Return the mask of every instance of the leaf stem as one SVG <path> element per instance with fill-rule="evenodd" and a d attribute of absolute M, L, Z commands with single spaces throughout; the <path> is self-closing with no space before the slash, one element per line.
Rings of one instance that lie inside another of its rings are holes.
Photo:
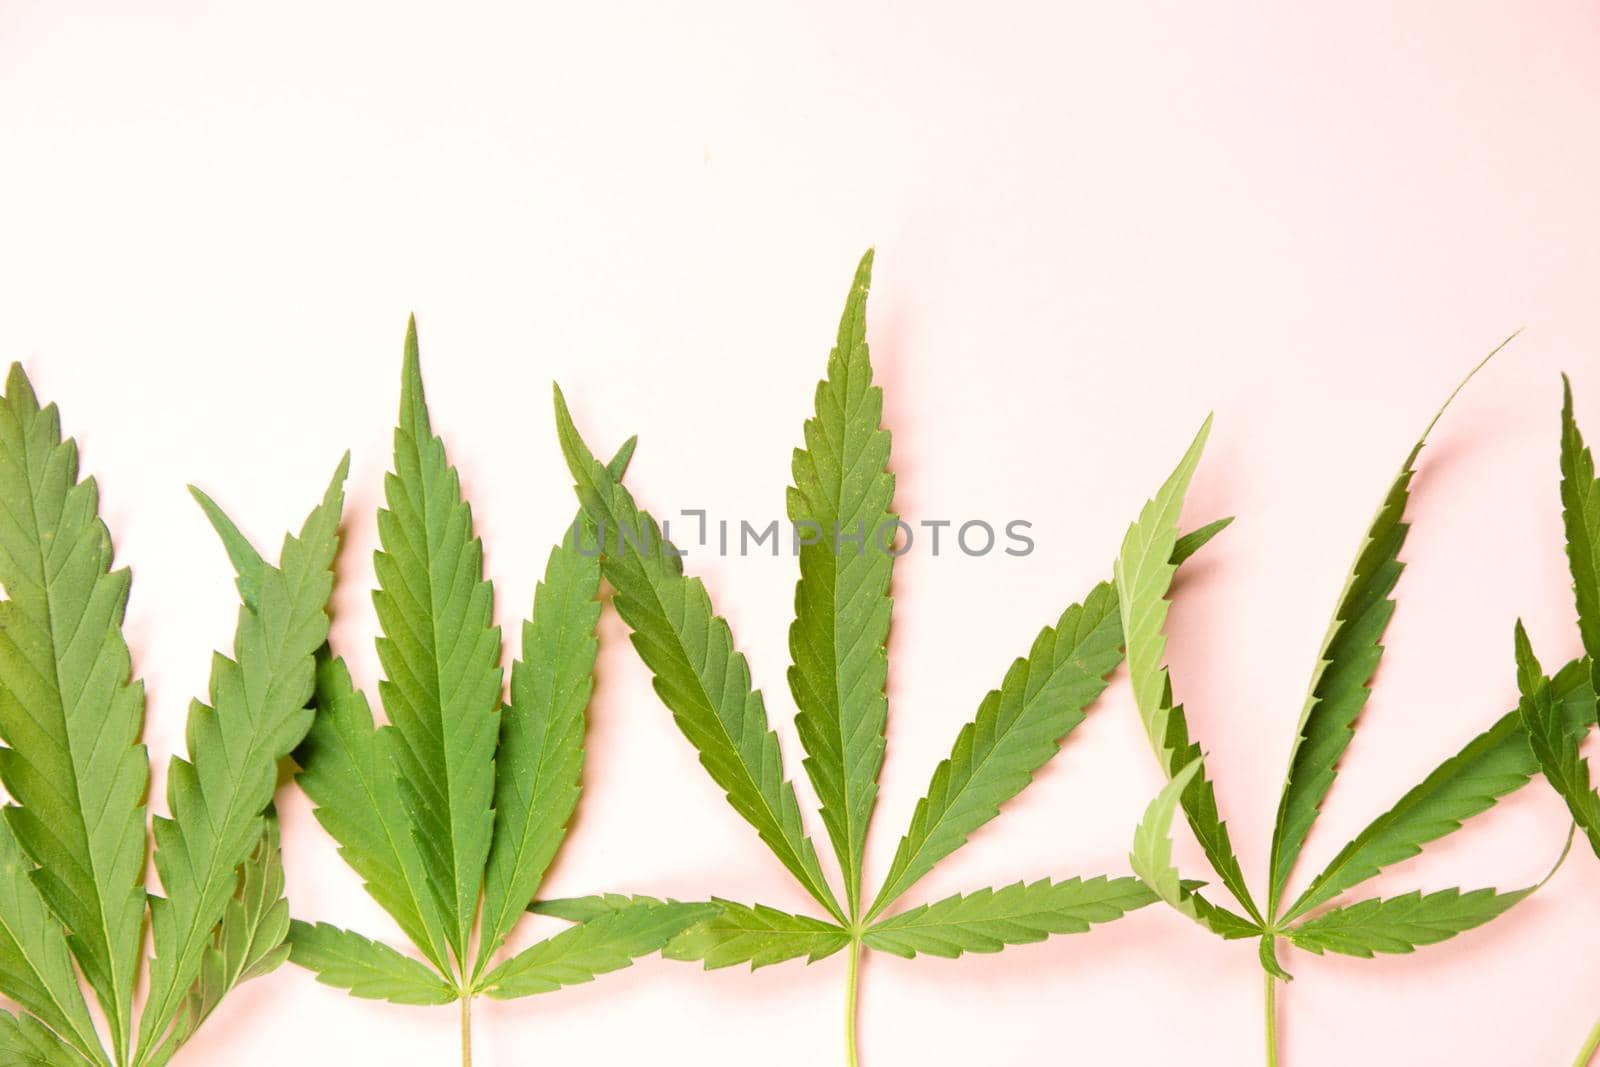
<path fill-rule="evenodd" d="M 1268 972 L 1265 976 L 1265 1015 L 1266 1055 L 1267 1067 L 1277 1067 L 1278 1062 L 1277 1024 L 1276 1011 L 1276 991 L 1277 979 Z"/>
<path fill-rule="evenodd" d="M 1586 1042 L 1574 1063 L 1573 1067 L 1588 1067 L 1597 1049 L 1600 1049 L 1600 1021 L 1597 1021 L 1590 1033 Z"/>
<path fill-rule="evenodd" d="M 858 1067 L 857 1034 L 857 1006 L 859 990 L 859 969 L 861 950 L 861 941 L 853 936 L 849 948 L 845 1019 L 846 1067 Z"/>
<path fill-rule="evenodd" d="M 471 1008 L 472 998 L 470 994 L 460 996 L 460 1023 L 461 1031 L 462 1067 L 471 1067 L 472 1063 Z"/>

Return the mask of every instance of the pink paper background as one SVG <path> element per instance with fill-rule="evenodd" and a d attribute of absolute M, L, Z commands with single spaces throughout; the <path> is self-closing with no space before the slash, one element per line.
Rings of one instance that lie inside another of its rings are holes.
<path fill-rule="evenodd" d="M 1578 2 L 1272 4 L 577 4 L 516 7 L 277 4 L 0 4 L 0 357 L 21 359 L 81 441 L 122 561 L 137 571 L 128 630 L 150 697 L 147 738 L 163 765 L 235 612 L 225 559 L 182 485 L 204 485 L 264 544 L 306 512 L 342 449 L 355 450 L 334 642 L 372 685 L 371 560 L 406 311 L 418 312 L 433 413 L 471 496 L 508 633 L 574 504 L 552 435 L 548 382 L 559 378 L 592 440 L 643 436 L 630 481 L 649 505 L 774 518 L 856 256 L 879 248 L 870 330 L 906 516 L 1032 519 L 1039 551 L 1026 559 L 909 556 L 896 568 L 889 750 L 867 876 L 880 878 L 927 777 L 981 697 L 1045 623 L 1107 573 L 1123 529 L 1209 409 L 1218 417 L 1188 517 L 1241 516 L 1189 575 L 1173 617 L 1172 665 L 1253 885 L 1259 887 L 1283 766 L 1313 657 L 1362 530 L 1407 446 L 1459 375 L 1514 328 L 1526 332 L 1463 396 L 1422 458 L 1400 606 L 1376 693 L 1294 883 L 1302 886 L 1354 831 L 1514 701 L 1510 624 L 1521 613 L 1548 663 L 1576 651 L 1556 511 L 1558 370 L 1574 373 L 1591 434 L 1600 434 L 1600 146 L 1596 137 L 1600 9 Z M 1154 907 L 1096 933 L 961 961 L 870 959 L 863 971 L 864 1064 L 1260 1063 L 1261 981 L 1252 945 L 1222 942 Z M 1581 849 L 1551 886 L 1496 925 L 1412 956 L 1363 961 L 1285 953 L 1298 980 L 1282 994 L 1285 1064 L 1566 1065 L 1600 1007 L 1600 862 Z M 481 1067 L 590 1062 L 802 1067 L 839 1062 L 844 958 L 711 975 L 657 960 L 568 993 L 479 1009 Z M 547 889 L 724 895 L 802 909 L 806 902 L 696 766 L 608 612 L 580 819 Z M 1133 825 L 1160 782 L 1121 678 L 1032 789 L 912 893 L 909 903 L 1024 877 L 1124 871 Z M 444 1064 L 455 1055 L 456 1013 L 355 1001 L 289 967 L 233 996 L 182 1063 Z M 1528 789 L 1368 889 L 1529 884 L 1549 867 L 1566 832 L 1560 806 L 1542 787 Z M 694 559 L 748 654 L 807 804 L 784 675 L 793 561 Z M 281 793 L 294 912 L 394 935 L 292 789 Z"/>

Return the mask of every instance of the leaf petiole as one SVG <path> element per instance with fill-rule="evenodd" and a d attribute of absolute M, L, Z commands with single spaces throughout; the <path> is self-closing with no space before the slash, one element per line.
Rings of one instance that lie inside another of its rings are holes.
<path fill-rule="evenodd" d="M 848 969 L 845 1018 L 846 1061 L 847 1067 L 858 1067 L 857 1034 L 857 1007 L 859 996 L 859 968 L 861 952 L 861 939 L 853 935 L 848 952 Z"/>
<path fill-rule="evenodd" d="M 1600 1021 L 1597 1021 L 1590 1033 L 1587 1040 L 1574 1063 L 1573 1067 L 1588 1067 L 1596 1052 L 1600 1047 Z"/>
<path fill-rule="evenodd" d="M 1276 1017 L 1276 987 L 1278 980 L 1270 973 L 1265 973 L 1265 1033 L 1266 1037 L 1267 1067 L 1278 1067 L 1278 1051 Z"/>

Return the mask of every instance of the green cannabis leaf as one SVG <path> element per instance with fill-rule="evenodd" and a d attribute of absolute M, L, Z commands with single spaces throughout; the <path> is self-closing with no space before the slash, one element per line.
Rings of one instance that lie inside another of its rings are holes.
<path fill-rule="evenodd" d="M 126 569 L 113 570 L 110 534 L 97 513 L 98 489 L 93 479 L 79 479 L 77 447 L 62 436 L 55 406 L 41 406 L 21 367 L 12 366 L 0 404 L 0 620 L 0 778 L 13 801 L 0 822 L 0 987 L 26 1014 L 0 1017 L 0 1048 L 7 1063 L 157 1067 L 168 1062 L 233 987 L 280 964 L 288 924 L 275 825 L 269 816 L 278 760 L 297 744 L 308 726 L 313 653 L 325 641 L 345 465 L 297 536 L 286 537 L 278 566 L 265 562 L 213 502 L 196 492 L 239 572 L 241 600 L 233 657 L 214 656 L 209 701 L 190 709 L 187 758 L 175 757 L 169 766 L 168 816 L 154 819 L 155 858 L 164 897 L 145 889 L 147 756 L 140 742 L 144 699 L 121 628 L 131 579 Z M 136 1022 L 134 1004 L 148 912 L 155 950 L 145 1002 Z M 104 1017 L 104 1034 L 96 1028 L 79 984 L 80 975 Z"/>
<path fill-rule="evenodd" d="M 1562 518 L 1584 657 L 1580 666 L 1588 698 L 1576 723 L 1564 708 L 1563 670 L 1552 679 L 1544 674 L 1520 620 L 1515 633 L 1519 685 L 1522 697 L 1519 712 L 1540 770 L 1568 807 L 1575 824 L 1600 857 L 1600 796 L 1594 789 L 1590 769 L 1580 750 L 1581 740 L 1600 718 L 1600 705 L 1594 698 L 1600 665 L 1600 482 L 1596 478 L 1594 459 L 1577 425 L 1570 382 L 1563 376 L 1560 453 Z M 1597 1021 L 1575 1062 L 1575 1067 L 1587 1065 L 1600 1047 L 1600 1025 Z"/>
<path fill-rule="evenodd" d="M 1418 457 L 1443 407 L 1403 462 L 1363 540 L 1318 656 L 1309 695 L 1299 721 L 1275 823 L 1264 908 L 1252 896 L 1236 858 L 1197 744 L 1192 740 L 1183 707 L 1174 702 L 1163 634 L 1172 569 L 1168 560 L 1184 498 L 1209 430 L 1208 419 L 1173 473 L 1128 532 L 1115 571 L 1134 695 L 1158 760 L 1168 779 L 1137 832 L 1131 859 L 1136 873 L 1165 902 L 1225 939 L 1258 938 L 1267 995 L 1267 1063 L 1277 1064 L 1275 985 L 1289 978 L 1276 957 L 1279 939 L 1317 954 L 1335 952 L 1362 957 L 1435 943 L 1490 921 L 1538 888 L 1509 892 L 1448 890 L 1361 901 L 1318 911 L 1340 895 L 1448 834 L 1530 780 L 1538 768 L 1523 710 L 1513 709 L 1438 768 L 1347 844 L 1292 902 L 1285 896 L 1294 867 L 1355 730 L 1383 650 L 1381 639 L 1396 606 L 1392 594 L 1403 567 L 1399 557 L 1409 527 L 1404 516 Z M 1544 683 L 1542 707 L 1551 736 L 1571 739 L 1591 717 L 1595 691 L 1586 666 L 1572 662 Z M 1171 862 L 1171 824 L 1180 808 L 1236 911 L 1201 894 L 1198 883 L 1184 882 Z"/>
<path fill-rule="evenodd" d="M 341 659 L 324 654 L 315 669 L 315 717 L 297 753 L 299 781 L 341 854 L 423 958 L 419 960 L 363 936 L 328 924 L 292 923 L 290 959 L 352 995 L 412 1005 L 460 1004 L 463 1064 L 471 1064 L 471 1003 L 479 994 L 502 999 L 547 992 L 627 966 L 716 911 L 708 905 L 657 901 L 607 910 L 494 965 L 498 952 L 533 899 L 567 831 L 578 800 L 587 707 L 593 687 L 600 573 L 595 529 L 581 518 L 549 557 L 511 674 L 509 703 L 502 705 L 501 636 L 492 619 L 493 589 L 484 577 L 482 545 L 473 532 L 471 511 L 426 410 L 414 319 L 406 334 L 393 472 L 385 479 L 386 507 L 380 511 L 375 605 L 382 632 L 376 645 L 385 675 L 378 689 L 389 723 L 379 726 Z M 611 463 L 610 476 L 620 477 L 633 452 L 631 439 Z"/>
<path fill-rule="evenodd" d="M 685 574 L 680 554 L 581 438 L 558 388 L 555 407 L 561 442 L 584 512 L 601 538 L 603 575 L 616 591 L 614 603 L 662 699 L 713 781 L 824 914 L 812 916 L 714 898 L 715 913 L 669 940 L 663 954 L 712 968 L 744 963 L 756 967 L 847 952 L 847 1061 L 856 1064 L 857 973 L 863 946 L 904 956 L 989 952 L 1110 921 L 1155 899 L 1134 879 L 1043 880 L 968 893 L 888 915 L 908 890 L 1019 794 L 1080 722 L 1122 659 L 1122 625 L 1115 586 L 1103 581 L 1043 630 L 958 734 L 951 755 L 938 765 L 879 889 L 869 897 L 862 892 L 863 857 L 885 751 L 887 652 L 896 521 L 881 389 L 873 384 L 865 321 L 873 253 L 867 252 L 857 269 L 822 383 L 793 460 L 787 510 L 800 546 L 789 678 L 806 770 L 820 800 L 821 818 L 843 873 L 838 895 L 823 874 L 751 671 L 701 581 Z M 535 909 L 583 923 L 647 900 L 599 897 L 541 903 Z M 1227 525 L 1225 520 L 1165 543 L 1165 561 L 1175 566 Z"/>

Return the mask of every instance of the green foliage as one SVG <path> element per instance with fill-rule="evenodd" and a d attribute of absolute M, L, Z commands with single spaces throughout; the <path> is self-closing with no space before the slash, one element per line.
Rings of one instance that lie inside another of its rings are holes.
<path fill-rule="evenodd" d="M 1424 895 L 1419 890 L 1388 899 L 1369 899 L 1330 909 L 1292 929 L 1290 939 L 1298 947 L 1317 954 L 1331 952 L 1371 959 L 1375 953 L 1407 954 L 1421 946 L 1435 944 L 1490 921 L 1533 892 L 1532 888 L 1502 894 L 1486 888 L 1471 891 L 1451 888 Z"/>
<path fill-rule="evenodd" d="M 984 889 L 913 908 L 876 923 L 863 938 L 867 946 L 911 959 L 919 953 L 954 959 L 966 952 L 996 953 L 1007 946 L 1039 942 L 1054 934 L 1084 933 L 1094 924 L 1112 921 L 1153 901 L 1151 893 L 1136 879 L 1098 877 L 1087 879 L 1073 878 L 1055 883 L 1045 878 L 1029 884 L 1021 881 L 1000 889 Z"/>
<path fill-rule="evenodd" d="M 861 945 L 902 955 L 958 956 L 1085 930 L 1154 899 L 1130 879 L 1018 883 L 887 914 L 906 892 L 1022 791 L 1080 721 L 1122 659 L 1122 618 L 1114 585 L 1103 582 L 1038 635 L 1027 656 L 1017 659 L 957 736 L 951 755 L 938 765 L 877 893 L 863 896 L 860 871 L 885 748 L 887 655 L 895 513 L 881 390 L 873 384 L 865 321 L 872 257 L 869 251 L 857 269 L 801 448 L 795 451 L 788 509 L 800 547 L 789 677 L 807 769 L 843 877 L 838 894 L 821 872 L 759 690 L 701 581 L 685 574 L 680 553 L 580 437 L 558 388 L 555 402 L 560 438 L 584 513 L 602 534 L 602 570 L 660 697 L 726 798 L 825 914 L 815 917 L 717 899 L 718 911 L 671 940 L 664 954 L 717 968 L 745 962 L 755 968 L 798 958 L 812 962 L 849 948 L 853 1020 L 854 972 Z M 1226 526 L 1225 519 L 1184 538 L 1166 538 L 1159 562 L 1169 570 Z M 588 922 L 621 902 L 590 898 L 541 905 L 549 913 Z"/>
<path fill-rule="evenodd" d="M 1419 455 L 1438 414 L 1402 464 L 1362 542 L 1315 665 L 1309 695 L 1299 721 L 1275 824 L 1267 875 L 1266 908 L 1258 908 L 1243 877 L 1206 775 L 1203 756 L 1173 695 L 1162 635 L 1172 568 L 1161 565 L 1175 539 L 1183 500 L 1209 426 L 1209 420 L 1163 487 L 1128 533 L 1116 571 L 1134 693 L 1158 760 L 1169 779 L 1135 836 L 1134 869 L 1163 900 L 1224 938 L 1259 937 L 1261 963 L 1271 979 L 1288 978 L 1276 958 L 1276 942 L 1282 938 L 1315 952 L 1335 951 L 1364 956 L 1434 943 L 1489 921 L 1532 892 L 1452 891 L 1354 903 L 1315 914 L 1315 910 L 1460 826 L 1527 782 L 1536 769 L 1522 717 L 1515 709 L 1464 747 L 1352 840 L 1290 905 L 1284 903 L 1291 874 L 1355 730 L 1383 651 L 1382 636 L 1395 608 L 1392 594 L 1401 573 L 1400 553 L 1409 528 L 1404 515 Z M 1170 824 L 1180 806 L 1220 882 L 1244 912 L 1241 916 L 1209 902 L 1181 879 L 1171 860 Z M 1545 687 L 1546 708 L 1555 734 L 1572 736 L 1572 723 L 1592 707 L 1593 691 L 1586 670 L 1572 663 Z"/>
<path fill-rule="evenodd" d="M 315 972 L 319 982 L 350 991 L 354 996 L 412 1005 L 437 1005 L 451 1003 L 458 999 L 458 992 L 450 981 L 425 965 L 383 944 L 328 924 L 311 925 L 297 920 L 292 925 L 291 960 Z"/>
<path fill-rule="evenodd" d="M 816 962 L 848 946 L 851 938 L 845 929 L 830 921 L 784 912 L 762 904 L 750 906 L 714 897 L 721 910 L 716 916 L 693 927 L 670 943 L 664 954 L 673 959 L 702 962 L 707 970 L 747 963 L 754 969 L 798 958 Z"/>
<path fill-rule="evenodd" d="M 1285 914 L 1290 922 L 1379 873 L 1382 869 L 1420 854 L 1424 846 L 1459 829 L 1466 820 L 1491 808 L 1501 798 L 1527 784 L 1538 769 L 1521 716 L 1514 708 L 1470 741 L 1353 838 L 1315 878 Z M 1584 664 L 1574 660 L 1559 672 L 1550 689 L 1557 708 L 1571 730 L 1593 705 L 1593 694 Z"/>
<path fill-rule="evenodd" d="M 887 657 L 885 648 L 891 612 L 889 585 L 894 556 L 888 551 L 838 551 L 845 536 L 879 539 L 894 529 L 897 517 L 890 509 L 895 477 L 887 471 L 891 435 L 881 428 L 882 389 L 872 384 L 865 316 L 872 261 L 870 250 L 862 259 L 848 297 L 826 378 L 816 386 L 815 415 L 804 425 L 805 448 L 794 451 L 793 486 L 787 491 L 788 517 L 796 528 L 807 532 L 799 552 L 800 573 L 789 640 L 792 664 L 787 677 L 797 705 L 796 727 L 808 755 L 803 763 L 820 799 L 820 813 L 843 871 L 847 908 L 859 910 L 864 848 L 885 750 Z"/>
<path fill-rule="evenodd" d="M 268 564 L 210 499 L 197 492 L 239 574 L 241 604 L 232 657 L 214 656 L 208 704 L 192 705 L 186 758 L 174 757 L 168 771 L 167 816 L 153 820 L 162 896 L 145 889 L 147 757 L 140 743 L 144 700 L 121 628 L 129 589 L 129 571 L 112 569 L 111 537 L 97 513 L 97 486 L 78 477 L 76 444 L 62 439 L 57 409 L 40 405 L 21 367 L 12 367 L 0 405 L 0 549 L 0 739 L 0 779 L 13 801 L 0 824 L 0 990 L 27 1013 L 0 1018 L 0 1047 L 6 1063 L 165 1065 L 235 985 L 279 965 L 287 926 L 275 826 L 268 817 L 278 761 L 298 743 L 308 727 L 313 652 L 325 641 L 344 465 L 298 535 L 286 538 L 278 565 Z M 156 952 L 135 1039 L 135 995 L 147 911 Z M 102 1011 L 109 1048 L 101 1042 L 79 986 L 80 975 Z"/>
<path fill-rule="evenodd" d="M 269 812 L 266 827 L 249 859 L 239 869 L 235 892 L 213 937 L 212 943 L 202 964 L 201 975 L 190 992 L 184 1011 L 182 1036 L 186 1037 L 215 1010 L 227 992 L 242 982 L 270 973 L 288 959 L 290 922 L 276 816 Z"/>
<path fill-rule="evenodd" d="M 502 707 L 501 635 L 492 622 L 493 590 L 483 575 L 483 549 L 473 531 L 471 511 L 427 414 L 414 321 L 406 337 L 393 473 L 385 479 L 386 507 L 380 511 L 375 605 L 382 632 L 376 644 L 385 676 L 378 688 L 389 722 L 380 727 L 341 659 L 324 654 L 315 667 L 316 716 L 297 754 L 299 780 L 343 857 L 421 955 L 420 961 L 356 933 L 325 924 L 293 923 L 291 960 L 316 972 L 319 980 L 357 996 L 415 1005 L 523 996 L 590 979 L 661 949 L 670 938 L 715 909 L 667 902 L 597 916 L 492 966 L 517 920 L 527 910 L 559 848 L 578 801 L 587 705 L 592 691 L 600 576 L 595 530 L 581 518 L 550 554 L 511 674 L 510 701 Z M 631 440 L 612 462 L 610 474 L 619 478 L 634 449 Z"/>
<path fill-rule="evenodd" d="M 1594 459 L 1576 422 L 1571 383 L 1563 375 L 1560 450 L 1562 516 L 1580 635 L 1585 654 L 1582 667 L 1588 683 L 1575 724 L 1564 705 L 1561 673 L 1553 681 L 1544 675 L 1520 621 L 1516 633 L 1519 684 L 1522 696 L 1518 711 L 1531 741 L 1531 751 L 1546 779 L 1566 803 L 1574 822 L 1600 857 L 1600 796 L 1593 787 L 1590 769 L 1579 748 L 1583 737 L 1600 717 L 1600 630 L 1600 481 L 1596 480 Z M 1596 1024 L 1576 1062 L 1587 1064 L 1600 1043 L 1600 1024 Z"/>
<path fill-rule="evenodd" d="M 506 999 L 553 991 L 564 986 L 589 982 L 599 975 L 629 966 L 636 958 L 659 951 L 674 937 L 697 922 L 710 917 L 719 910 L 714 906 L 652 901 L 635 903 L 579 924 L 537 944 L 500 964 L 485 977 L 481 987 L 491 998 Z"/>
<path fill-rule="evenodd" d="M 1582 737 L 1597 720 L 1595 694 L 1585 693 L 1576 725 L 1563 710 L 1561 675 L 1552 680 L 1544 676 L 1526 634 L 1519 621 L 1516 637 L 1522 699 L 1519 709 L 1541 771 L 1567 805 L 1575 823 L 1600 856 L 1600 796 L 1593 787 L 1590 769 L 1579 748 Z M 1600 481 L 1596 481 L 1594 460 L 1574 417 L 1571 385 L 1564 377 L 1564 399 L 1561 417 L 1561 495 L 1567 550 L 1589 682 L 1594 682 L 1600 649 Z"/>

